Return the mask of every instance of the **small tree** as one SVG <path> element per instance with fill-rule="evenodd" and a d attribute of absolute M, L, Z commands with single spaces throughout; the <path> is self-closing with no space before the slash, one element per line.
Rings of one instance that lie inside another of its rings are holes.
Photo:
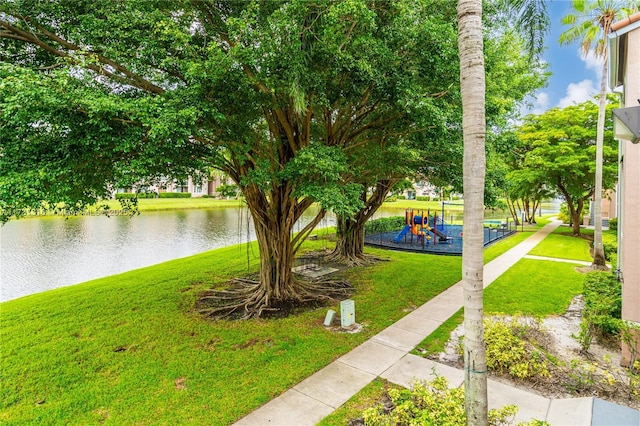
<path fill-rule="evenodd" d="M 594 125 L 598 115 L 598 107 L 592 102 L 586 102 L 581 104 L 567 107 L 563 109 L 555 108 L 537 116 L 528 116 L 518 130 L 518 134 L 526 148 L 521 165 L 512 174 L 517 177 L 531 177 L 532 182 L 542 182 L 551 187 L 566 201 L 573 226 L 573 235 L 580 235 L 580 219 L 585 204 L 592 196 L 594 192 L 595 164 L 589 160 L 595 151 L 596 130 Z M 615 182 L 617 171 L 617 145 L 613 139 L 611 122 L 605 128 L 603 179 L 604 188 L 611 188 Z M 614 104 L 609 104 L 608 108 L 613 108 Z"/>

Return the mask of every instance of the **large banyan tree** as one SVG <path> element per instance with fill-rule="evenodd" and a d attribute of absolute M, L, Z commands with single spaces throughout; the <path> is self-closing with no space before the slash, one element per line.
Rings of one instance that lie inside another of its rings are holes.
<path fill-rule="evenodd" d="M 77 208 L 108 196 L 113 188 L 139 185 L 214 169 L 227 173 L 240 187 L 254 221 L 260 255 L 259 279 L 216 294 L 222 303 L 213 313 L 227 313 L 239 309 L 246 317 L 257 316 L 283 302 L 332 298 L 345 293 L 343 286 L 308 284 L 294 278 L 291 268 L 296 251 L 327 209 L 349 218 L 364 205 L 361 196 L 366 184 L 353 177 L 353 164 L 375 151 L 369 144 L 384 146 L 402 143 L 407 134 L 419 133 L 424 125 L 441 126 L 439 100 L 455 80 L 451 64 L 455 62 L 455 19 L 432 1 L 301 0 L 295 1 L 258 1 L 156 0 L 115 2 L 110 0 L 5 1 L 0 8 L 0 150 L 0 206 L 5 219 L 25 208 L 38 208 L 60 202 Z M 293 237 L 293 225 L 313 202 L 324 208 L 308 226 Z M 412 113 L 423 118 L 418 125 L 412 118 Z"/>
<path fill-rule="evenodd" d="M 376 128 L 376 132 L 367 132 L 366 156 L 357 151 L 349 157 L 349 179 L 362 185 L 361 193 L 362 207 L 353 214 L 337 216 L 337 243 L 329 258 L 352 265 L 367 264 L 373 258 L 364 254 L 364 225 L 374 215 L 394 186 L 405 179 L 427 181 L 439 187 L 448 187 L 462 193 L 462 115 L 458 77 L 459 65 L 455 46 L 443 43 L 440 47 L 438 63 L 437 73 L 427 81 L 420 78 L 402 78 L 403 84 L 412 84 L 415 88 L 407 91 L 425 94 L 420 98 L 408 98 L 385 117 L 395 114 L 396 119 Z M 486 116 L 490 134 L 488 149 L 491 153 L 504 148 L 497 141 L 504 141 L 500 137 L 509 121 L 517 115 L 521 103 L 526 96 L 544 85 L 546 80 L 543 66 L 531 61 L 522 41 L 508 26 L 511 22 L 498 21 L 486 23 L 494 30 L 487 32 L 485 42 L 486 73 L 488 78 L 486 93 Z M 506 184 L 489 178 L 485 188 L 485 205 L 494 206 L 497 200 L 490 195 L 498 193 Z M 441 4 L 438 10 L 444 20 L 455 15 L 455 3 Z M 405 31 L 416 31 L 408 40 L 420 40 L 417 28 L 407 26 Z M 356 129 L 368 125 L 366 121 L 356 123 L 350 122 Z M 326 134 L 331 134 L 335 127 L 329 126 Z M 495 161 L 504 163 L 504 154 Z M 496 167 L 487 176 L 492 179 Z"/>

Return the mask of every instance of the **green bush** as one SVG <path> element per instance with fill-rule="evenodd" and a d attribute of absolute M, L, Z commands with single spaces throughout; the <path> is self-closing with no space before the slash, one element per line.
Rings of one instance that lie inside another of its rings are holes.
<path fill-rule="evenodd" d="M 616 217 L 609 219 L 609 230 L 616 231 L 618 227 L 618 218 Z"/>
<path fill-rule="evenodd" d="M 510 320 L 486 318 L 484 320 L 487 368 L 502 374 L 508 374 L 519 379 L 536 378 L 549 378 L 551 375 L 549 371 L 549 364 L 543 351 L 535 346 L 534 342 L 527 337 L 534 330 L 541 330 L 540 321 L 524 321 L 516 317 Z"/>
<path fill-rule="evenodd" d="M 397 200 L 397 196 L 389 196 L 385 198 L 385 202 L 396 202 Z"/>
<path fill-rule="evenodd" d="M 592 342 L 593 338 L 608 338 L 619 335 L 622 328 L 621 311 L 622 305 L 621 284 L 613 274 L 606 272 L 592 272 L 585 275 L 583 286 L 584 306 L 581 329 L 577 337 L 580 344 L 583 350 L 588 350 Z"/>
<path fill-rule="evenodd" d="M 561 204 L 559 215 L 558 213 L 557 218 L 566 224 L 571 224 L 571 218 L 569 212 L 568 206 L 566 202 Z M 588 204 L 585 204 L 581 213 L 579 221 L 582 225 L 584 217 L 589 215 L 589 211 Z"/>
<path fill-rule="evenodd" d="M 418 201 L 430 201 L 430 197 L 428 196 L 417 196 L 416 199 Z"/>
<path fill-rule="evenodd" d="M 387 232 L 399 231 L 404 226 L 405 222 L 405 217 L 401 216 L 396 216 L 392 217 L 388 217 L 370 220 L 365 223 L 365 234 L 375 234 Z"/>
<path fill-rule="evenodd" d="M 116 201 L 117 200 L 130 199 L 139 198 L 137 199 L 150 198 L 157 198 L 158 194 L 154 192 L 143 192 L 139 193 L 116 193 L 115 196 Z"/>
<path fill-rule="evenodd" d="M 449 388 L 446 378 L 439 376 L 430 382 L 419 381 L 413 383 L 413 390 L 390 388 L 387 393 L 387 403 L 377 405 L 364 411 L 363 416 L 365 425 L 458 425 L 462 426 L 466 425 L 466 419 L 463 388 Z M 488 415 L 488 425 L 497 425 L 511 424 L 518 409 L 514 404 L 498 409 L 490 409 Z"/>
<path fill-rule="evenodd" d="M 404 195 L 396 195 L 396 199 L 401 200 L 405 200 L 406 198 L 406 196 Z"/>
<path fill-rule="evenodd" d="M 602 240 L 604 253 L 607 260 L 612 261 L 613 257 L 617 256 L 618 243 L 616 234 L 609 232 L 602 232 Z"/>
<path fill-rule="evenodd" d="M 191 193 L 187 192 L 179 192 L 181 193 L 175 192 L 162 192 L 158 194 L 160 199 L 161 198 L 191 198 Z"/>
<path fill-rule="evenodd" d="M 439 198 L 438 197 L 434 197 L 433 196 L 432 201 L 439 201 Z"/>

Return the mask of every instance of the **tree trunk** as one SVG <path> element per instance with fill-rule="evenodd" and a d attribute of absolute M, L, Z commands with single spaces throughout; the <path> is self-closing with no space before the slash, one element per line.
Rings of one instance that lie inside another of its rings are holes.
<path fill-rule="evenodd" d="M 326 258 L 351 265 L 362 265 L 371 263 L 373 257 L 366 256 L 364 252 L 364 238 L 365 236 L 364 227 L 367 221 L 372 217 L 382 204 L 393 185 L 397 183 L 399 179 L 386 179 L 377 182 L 373 190 L 373 193 L 367 198 L 366 188 L 361 196 L 364 206 L 353 218 L 337 215 L 337 240 L 336 245 L 332 253 Z"/>
<path fill-rule="evenodd" d="M 566 188 L 562 184 L 559 178 L 558 179 L 557 186 L 564 198 L 567 203 L 571 224 L 573 231 L 572 236 L 580 236 L 581 232 L 581 227 L 580 217 L 582 213 L 584 205 L 584 200 L 591 198 L 592 193 L 590 193 L 581 198 L 574 200 L 568 192 Z"/>
<path fill-rule="evenodd" d="M 483 323 L 483 230 L 486 126 L 485 117 L 485 75 L 483 51 L 482 12 L 482 0 L 458 0 L 458 39 L 460 62 L 460 73 L 463 116 L 464 156 L 463 165 L 463 183 L 465 202 L 463 230 L 464 234 L 463 245 L 462 270 L 464 301 L 464 353 L 465 375 L 465 407 L 468 425 L 488 425 L 487 373 Z"/>
<path fill-rule="evenodd" d="M 520 226 L 520 220 L 518 215 L 516 209 L 514 202 L 507 196 L 507 205 L 511 215 L 514 220 L 516 226 Z"/>
<path fill-rule="evenodd" d="M 531 215 L 532 222 L 530 222 L 536 224 L 536 212 L 538 208 L 540 205 L 540 201 L 537 196 L 534 196 L 533 200 L 532 211 L 532 217 Z"/>
<path fill-rule="evenodd" d="M 527 197 L 523 198 L 523 207 L 525 214 L 525 220 L 527 223 L 531 223 L 530 204 L 529 199 L 530 198 Z"/>
<path fill-rule="evenodd" d="M 580 219 L 583 209 L 584 203 L 582 199 L 577 199 L 577 208 L 572 201 L 567 203 L 572 224 L 573 233 L 571 234 L 574 236 L 581 236 L 581 223 Z"/>
<path fill-rule="evenodd" d="M 263 296 L 262 304 L 269 308 L 275 302 L 298 298 L 298 292 L 292 271 L 294 256 L 294 247 L 292 243 L 292 231 L 295 223 L 301 213 L 296 209 L 298 200 L 291 196 L 291 192 L 287 186 L 275 187 L 269 191 L 269 198 L 257 187 L 250 185 L 243 190 L 249 210 L 252 215 L 260 256 L 260 268 L 259 291 Z"/>
<path fill-rule="evenodd" d="M 334 253 L 343 258 L 350 259 L 358 259 L 364 257 L 364 225 L 366 221 L 357 219 L 345 218 L 342 216 L 337 216 L 337 239 Z"/>
<path fill-rule="evenodd" d="M 265 305 L 269 306 L 275 301 L 291 300 L 297 298 L 297 291 L 292 271 L 294 257 L 291 242 L 291 229 L 276 219 L 255 226 L 255 230 L 260 254 L 260 275 L 259 284 L 265 296 Z"/>
<path fill-rule="evenodd" d="M 607 43 L 604 43 L 605 49 L 600 87 L 599 109 L 597 123 L 596 150 L 595 186 L 594 193 L 594 231 L 593 256 L 592 269 L 607 269 L 606 265 L 602 240 L 602 185 L 603 163 L 603 151 L 604 129 L 606 109 L 606 81 L 608 74 Z"/>

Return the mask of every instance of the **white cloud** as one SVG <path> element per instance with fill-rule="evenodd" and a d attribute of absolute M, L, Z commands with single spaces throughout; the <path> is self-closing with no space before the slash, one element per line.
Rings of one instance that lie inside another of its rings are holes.
<path fill-rule="evenodd" d="M 536 115 L 541 114 L 546 111 L 549 107 L 549 94 L 545 92 L 540 92 L 534 97 L 533 108 L 531 113 Z"/>
<path fill-rule="evenodd" d="M 595 56 L 592 48 L 586 56 L 579 54 L 581 59 L 584 63 L 586 68 L 594 72 L 596 76 L 596 81 L 600 81 L 602 73 L 603 59 Z"/>
<path fill-rule="evenodd" d="M 594 85 L 593 80 L 584 80 L 578 83 L 570 83 L 567 87 L 565 96 L 558 102 L 558 107 L 563 108 L 575 104 L 581 103 L 591 99 L 599 92 Z"/>
<path fill-rule="evenodd" d="M 533 95 L 527 96 L 520 106 L 519 116 L 523 117 L 530 114 L 539 115 L 547 111 L 550 107 L 549 103 L 550 97 L 548 93 L 544 92 L 540 92 Z"/>

